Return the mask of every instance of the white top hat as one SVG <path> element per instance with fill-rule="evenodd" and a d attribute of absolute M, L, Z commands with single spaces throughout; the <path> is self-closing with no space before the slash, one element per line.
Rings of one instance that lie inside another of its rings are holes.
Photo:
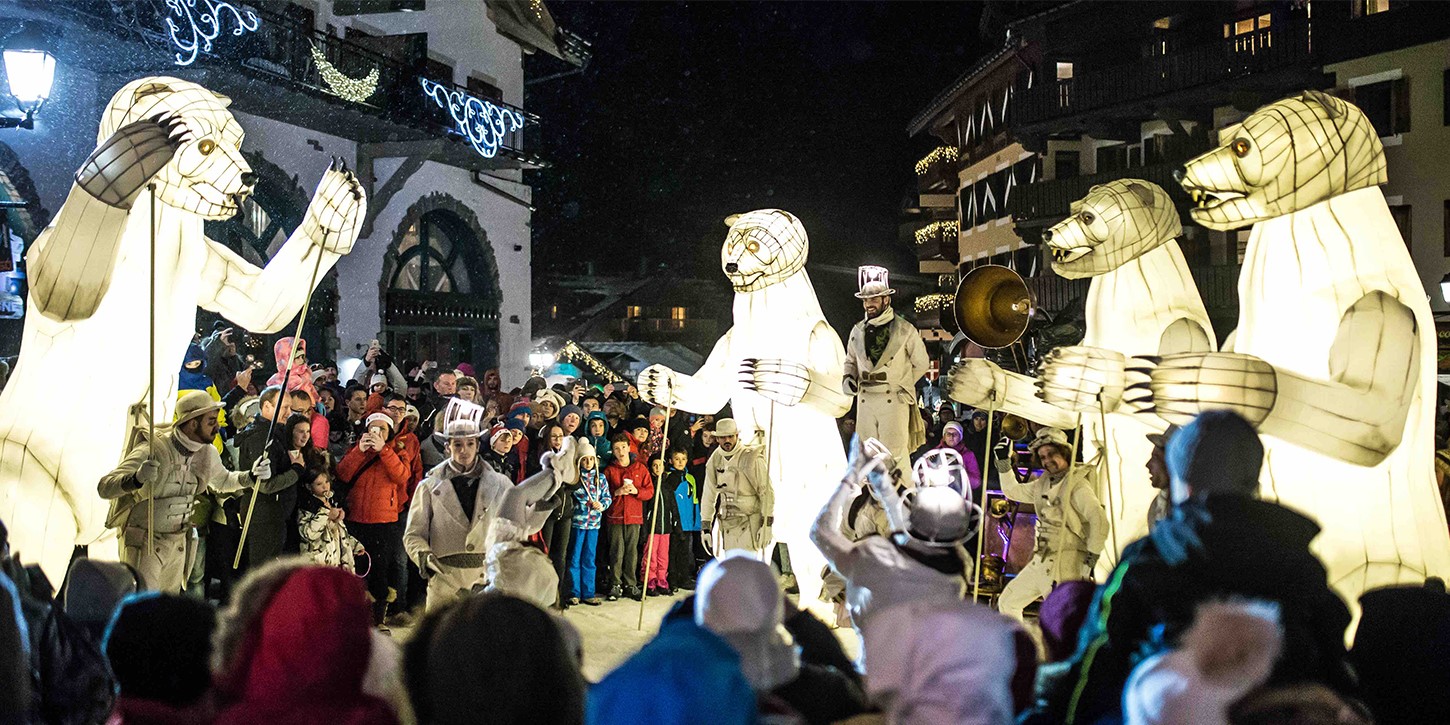
<path fill-rule="evenodd" d="M 896 290 L 889 287 L 889 271 L 884 267 L 869 265 L 858 267 L 858 292 L 854 296 L 861 299 L 895 294 Z"/>
<path fill-rule="evenodd" d="M 483 423 L 485 407 L 457 398 L 450 398 L 441 414 L 439 429 L 435 431 L 434 436 L 440 439 L 467 438 L 479 438 L 486 432 Z"/>

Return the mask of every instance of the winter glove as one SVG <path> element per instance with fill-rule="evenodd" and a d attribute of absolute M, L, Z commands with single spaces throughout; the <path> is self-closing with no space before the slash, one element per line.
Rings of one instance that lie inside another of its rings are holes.
<path fill-rule="evenodd" d="M 263 453 L 254 463 L 250 470 L 251 475 L 255 481 L 260 482 L 269 480 L 272 476 L 272 472 L 268 454 Z"/>
<path fill-rule="evenodd" d="M 141 488 L 155 483 L 159 477 L 160 467 L 159 463 L 152 459 L 148 459 L 142 462 L 138 470 L 133 474 L 131 490 L 137 490 Z"/>
<path fill-rule="evenodd" d="M 773 538 L 773 528 L 770 524 L 766 524 L 759 531 L 756 538 L 756 549 L 762 549 L 769 545 Z"/>

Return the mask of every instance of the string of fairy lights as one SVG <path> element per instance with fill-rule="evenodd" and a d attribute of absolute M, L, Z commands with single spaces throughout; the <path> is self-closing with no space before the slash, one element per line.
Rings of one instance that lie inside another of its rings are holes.
<path fill-rule="evenodd" d="M 932 242 L 943 235 L 954 236 L 958 233 L 958 222 L 954 220 L 945 220 L 931 223 L 915 231 L 915 240 L 917 245 L 924 245 Z"/>
<path fill-rule="evenodd" d="M 922 295 L 915 298 L 914 306 L 915 311 L 918 315 L 931 310 L 943 309 L 951 305 L 955 298 L 955 294 L 943 293 L 933 293 Z"/>
<path fill-rule="evenodd" d="M 315 44 L 310 47 L 311 55 L 322 79 L 326 83 L 332 94 L 351 102 L 360 103 L 366 102 L 375 92 L 378 84 L 379 72 L 378 68 L 372 68 L 367 75 L 360 79 L 351 78 L 342 73 L 328 61 L 320 48 Z"/>
<path fill-rule="evenodd" d="M 556 360 L 566 362 L 581 363 L 597 376 L 608 382 L 620 382 L 623 378 L 593 355 L 572 340 L 568 340 L 555 354 Z"/>
<path fill-rule="evenodd" d="M 932 166 L 942 161 L 953 162 L 957 161 L 959 157 L 959 152 L 957 148 L 952 146 L 942 146 L 936 148 L 926 156 L 916 163 L 915 168 L 916 174 L 920 176 L 926 174 Z"/>

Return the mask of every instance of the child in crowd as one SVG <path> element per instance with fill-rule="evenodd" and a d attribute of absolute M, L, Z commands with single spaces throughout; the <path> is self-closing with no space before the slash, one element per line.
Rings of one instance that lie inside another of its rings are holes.
<path fill-rule="evenodd" d="M 677 448 L 670 451 L 668 457 L 670 463 L 662 478 L 661 490 L 672 493 L 678 524 L 671 532 L 671 551 L 668 580 L 671 589 L 694 589 L 695 575 L 695 549 L 700 530 L 700 511 L 697 481 L 688 471 L 688 454 L 682 449 Z"/>
<path fill-rule="evenodd" d="M 670 557 L 670 546 L 673 533 L 679 528 L 679 518 L 674 499 L 667 487 L 660 487 L 661 495 L 646 509 L 650 523 L 648 527 L 650 535 L 645 544 L 646 559 L 642 579 L 648 596 L 669 595 L 673 593 L 668 580 Z M 657 457 L 649 459 L 649 469 L 653 481 L 664 481 L 664 461 Z"/>
<path fill-rule="evenodd" d="M 654 494 L 653 481 L 646 466 L 637 460 L 629 435 L 620 435 L 613 441 L 612 450 L 614 459 L 604 472 L 614 501 L 607 511 L 609 548 L 611 555 L 611 587 L 608 598 L 611 602 L 623 595 L 639 600 L 644 596 L 636 577 L 639 570 L 640 532 L 643 521 L 644 502 L 650 500 Z"/>
<path fill-rule="evenodd" d="M 600 460 L 606 460 L 612 456 L 611 443 L 608 434 L 608 422 L 604 412 L 594 411 L 588 414 L 585 430 L 585 438 L 595 449 Z"/>
<path fill-rule="evenodd" d="M 364 549 L 360 542 L 348 533 L 344 521 L 344 511 L 333 496 L 331 475 L 325 471 L 314 471 L 308 486 L 309 495 L 301 496 L 298 503 L 298 526 L 301 543 L 300 551 L 317 564 L 353 570 L 356 556 L 362 554 Z"/>
<path fill-rule="evenodd" d="M 645 417 L 633 419 L 628 425 L 630 436 L 631 451 L 634 457 L 648 459 L 644 454 L 650 435 L 650 423 Z"/>
<path fill-rule="evenodd" d="M 592 447 L 586 445 L 577 447 L 578 486 L 572 492 L 576 503 L 571 521 L 572 528 L 568 556 L 568 574 L 570 582 L 570 605 L 584 604 L 598 607 L 602 602 L 596 595 L 596 556 L 598 536 L 605 510 L 609 508 L 613 500 L 608 483 L 599 469 L 597 455 Z"/>

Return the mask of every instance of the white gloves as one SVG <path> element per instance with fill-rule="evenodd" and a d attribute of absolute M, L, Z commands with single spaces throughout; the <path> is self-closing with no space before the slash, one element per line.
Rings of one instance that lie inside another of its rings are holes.
<path fill-rule="evenodd" d="M 160 466 L 158 462 L 153 459 L 147 459 L 141 463 L 139 468 L 134 475 L 137 489 L 155 483 L 159 476 Z"/>
<path fill-rule="evenodd" d="M 264 454 L 256 460 L 250 470 L 253 479 L 258 482 L 269 480 L 272 476 L 271 466 L 268 454 Z"/>

